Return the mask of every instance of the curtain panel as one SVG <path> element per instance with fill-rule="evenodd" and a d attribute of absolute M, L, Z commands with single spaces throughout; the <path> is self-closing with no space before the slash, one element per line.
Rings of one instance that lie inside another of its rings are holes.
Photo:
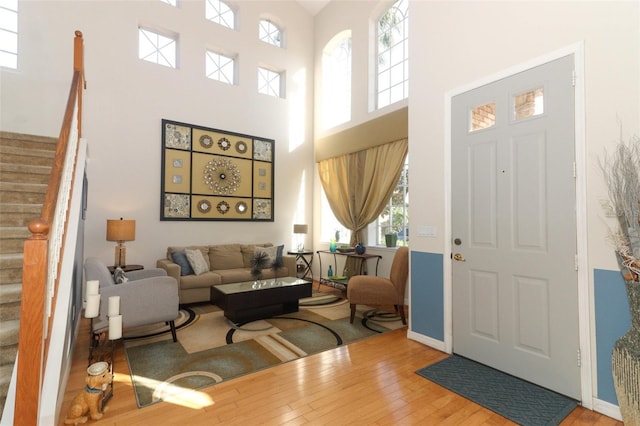
<path fill-rule="evenodd" d="M 408 141 L 406 138 L 360 151 L 319 161 L 318 166 L 319 176 L 330 206 L 336 218 L 342 225 L 351 230 L 350 246 L 353 246 L 361 241 L 361 231 L 380 215 L 394 191 L 400 176 L 408 150 Z"/>

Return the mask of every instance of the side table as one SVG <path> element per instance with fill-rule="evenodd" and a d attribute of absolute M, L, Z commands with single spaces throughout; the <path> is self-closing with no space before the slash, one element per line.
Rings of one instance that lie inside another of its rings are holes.
<path fill-rule="evenodd" d="M 129 265 L 121 266 L 121 267 L 125 273 L 128 272 L 139 270 L 143 270 L 145 266 L 141 265 L 134 265 L 133 264 Z M 116 266 L 108 266 L 108 270 L 109 270 L 111 274 L 113 274 L 115 270 Z"/>
<path fill-rule="evenodd" d="M 301 276 L 297 278 L 305 278 L 309 275 L 313 283 L 313 272 L 312 270 L 313 256 L 314 255 L 313 251 L 304 251 L 288 251 L 287 254 L 296 256 L 296 264 L 298 260 L 302 260 L 304 264 L 304 269 Z M 297 277 L 297 270 L 296 275 Z M 309 256 L 309 258 L 306 257 Z"/>

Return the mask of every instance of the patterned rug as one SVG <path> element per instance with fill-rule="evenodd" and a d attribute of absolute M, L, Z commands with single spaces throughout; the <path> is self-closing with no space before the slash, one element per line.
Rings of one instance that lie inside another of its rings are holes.
<path fill-rule="evenodd" d="M 193 397 L 194 390 L 320 352 L 402 327 L 398 316 L 358 305 L 357 318 L 353 324 L 349 324 L 349 303 L 341 297 L 315 291 L 312 297 L 301 300 L 299 312 L 277 316 L 272 318 L 235 325 L 226 319 L 220 309 L 208 304 L 191 306 L 180 310 L 180 318 L 176 321 L 178 342 L 174 343 L 169 332 L 157 329 L 167 330 L 165 325 L 160 325 L 129 330 L 124 339 L 124 345 L 138 405 L 143 407 L 156 402 L 184 400 Z"/>
<path fill-rule="evenodd" d="M 478 404 L 503 416 L 512 421 L 525 426 L 557 425 L 577 406 L 578 402 L 572 399 L 463 357 L 453 355 L 443 360 L 419 370 L 416 373 Z"/>

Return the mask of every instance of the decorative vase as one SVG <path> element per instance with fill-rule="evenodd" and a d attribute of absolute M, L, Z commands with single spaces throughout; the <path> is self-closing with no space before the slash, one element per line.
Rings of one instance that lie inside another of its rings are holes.
<path fill-rule="evenodd" d="M 362 243 L 358 243 L 355 247 L 355 252 L 359 255 L 361 255 L 365 253 L 366 252 L 366 248 Z"/>
<path fill-rule="evenodd" d="M 640 425 L 640 282 L 632 281 L 625 281 L 631 317 L 631 325 L 629 330 L 621 337 L 615 343 L 612 355 L 612 369 L 614 384 L 619 406 L 624 423 L 630 425 Z"/>
<path fill-rule="evenodd" d="M 385 239 L 386 247 L 396 247 L 397 241 L 397 234 L 385 234 Z"/>
<path fill-rule="evenodd" d="M 336 240 L 335 239 L 331 239 L 330 243 L 329 248 L 332 253 L 335 252 L 336 252 L 337 248 Z"/>

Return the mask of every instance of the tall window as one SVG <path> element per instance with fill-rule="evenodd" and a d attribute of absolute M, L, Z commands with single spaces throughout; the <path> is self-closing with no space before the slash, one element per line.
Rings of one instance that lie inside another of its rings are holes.
<path fill-rule="evenodd" d="M 377 108 L 381 108 L 404 99 L 408 97 L 408 0 L 399 0 L 385 12 L 378 21 L 377 34 Z"/>
<path fill-rule="evenodd" d="M 206 0 L 205 7 L 205 15 L 206 19 L 231 29 L 235 29 L 235 14 L 233 10 L 225 3 L 219 0 Z"/>
<path fill-rule="evenodd" d="M 282 73 L 277 72 L 263 67 L 258 67 L 258 92 L 264 94 L 271 96 L 278 97 L 283 97 L 282 77 Z"/>
<path fill-rule="evenodd" d="M 151 62 L 173 68 L 176 68 L 177 35 L 160 34 L 151 30 L 139 28 L 139 58 Z"/>
<path fill-rule="evenodd" d="M 376 245 L 385 245 L 385 234 L 393 234 L 397 235 L 397 245 L 402 246 L 408 246 L 409 242 L 409 192 L 408 169 L 408 156 L 407 157 L 399 181 L 386 207 L 379 217 L 375 224 L 376 228 Z"/>
<path fill-rule="evenodd" d="M 282 47 L 282 37 L 281 30 L 274 24 L 268 20 L 260 20 L 259 25 L 259 39 L 265 42 L 278 47 Z"/>
<path fill-rule="evenodd" d="M 18 45 L 18 0 L 2 0 L 0 3 L 0 66 L 15 69 L 17 69 Z"/>
<path fill-rule="evenodd" d="M 207 50 L 205 60 L 205 71 L 208 78 L 232 85 L 235 84 L 235 59 L 212 51 Z"/>
<path fill-rule="evenodd" d="M 334 36 L 327 44 L 323 50 L 322 67 L 322 87 L 323 101 L 322 128 L 327 129 L 348 121 L 351 119 L 351 67 L 352 63 L 351 46 L 351 30 L 346 30 Z"/>

